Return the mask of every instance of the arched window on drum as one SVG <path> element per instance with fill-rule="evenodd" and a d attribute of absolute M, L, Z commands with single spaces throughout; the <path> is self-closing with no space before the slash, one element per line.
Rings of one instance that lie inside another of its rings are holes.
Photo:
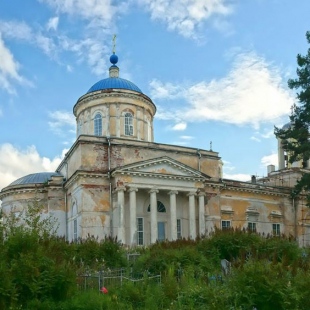
<path fill-rule="evenodd" d="M 127 112 L 125 114 L 125 120 L 124 124 L 125 126 L 124 131 L 126 136 L 133 136 L 133 130 L 134 132 L 133 125 L 133 115 L 131 113 Z"/>
<path fill-rule="evenodd" d="M 95 117 L 94 118 L 94 135 L 97 136 L 102 136 L 102 117 L 100 113 L 96 113 Z"/>

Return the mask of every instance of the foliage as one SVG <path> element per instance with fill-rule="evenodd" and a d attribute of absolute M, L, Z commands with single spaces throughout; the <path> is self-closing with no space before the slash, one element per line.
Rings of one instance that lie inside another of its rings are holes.
<path fill-rule="evenodd" d="M 259 309 L 310 309 L 310 294 L 307 289 L 310 284 L 310 258 L 308 249 L 300 249 L 295 241 L 285 238 L 269 238 L 237 229 L 226 231 L 216 230 L 212 236 L 195 240 L 181 240 L 157 243 L 149 247 L 132 249 L 141 256 L 129 265 L 125 258 L 125 251 L 115 239 L 107 238 L 101 241 L 92 237 L 73 243 L 67 242 L 62 238 L 46 234 L 46 226 L 39 226 L 34 220 L 34 228 L 19 226 L 7 230 L 0 246 L 0 309 L 58 310 L 95 309 L 124 309 L 128 310 L 157 309 L 185 310 L 190 309 L 232 309 L 236 310 L 251 309 L 255 306 Z M 77 273 L 89 271 L 95 272 L 107 267 L 112 268 L 123 267 L 128 268 L 128 273 L 144 275 L 143 280 L 132 282 L 124 277 L 121 285 L 116 282 L 108 285 L 108 294 L 103 294 L 96 290 L 90 289 L 80 292 L 76 280 Z M 232 264 L 231 273 L 226 276 L 222 273 L 220 259 L 227 258 Z M 146 276 L 161 273 L 161 284 Z"/>
<path fill-rule="evenodd" d="M 304 167 L 306 167 L 306 163 L 310 157 L 310 143 L 309 139 L 310 113 L 310 47 L 305 57 L 299 54 L 297 56 L 297 79 L 289 79 L 288 84 L 289 88 L 298 90 L 297 95 L 298 105 L 294 104 L 292 108 L 292 112 L 290 119 L 291 127 L 284 129 L 275 128 L 275 135 L 282 140 L 284 149 L 288 151 L 289 155 L 289 162 L 292 163 L 298 161 L 302 161 Z M 294 190 L 293 197 L 299 194 L 303 189 L 309 191 L 310 187 L 310 178 L 308 174 L 304 174 Z M 310 45 L 310 30 L 306 34 L 306 39 Z M 310 197 L 307 201 L 310 202 Z"/>
<path fill-rule="evenodd" d="M 79 262 L 85 267 L 92 270 L 97 270 L 103 268 L 114 268 L 125 267 L 127 263 L 124 250 L 122 249 L 121 245 L 116 238 L 107 237 L 104 239 L 99 241 L 99 240 L 91 236 L 86 239 L 82 239 L 75 243 L 70 244 L 74 250 L 73 256 L 78 264 Z"/>

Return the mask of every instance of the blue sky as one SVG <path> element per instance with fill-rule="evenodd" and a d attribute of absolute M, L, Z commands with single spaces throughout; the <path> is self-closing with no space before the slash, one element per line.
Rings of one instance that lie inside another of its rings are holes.
<path fill-rule="evenodd" d="M 295 98 L 295 92 L 288 89 L 286 79 L 295 77 L 297 53 L 305 54 L 308 48 L 305 36 L 306 31 L 310 29 L 310 0 L 164 0 L 133 0 L 129 1 L 97 0 L 0 0 L 0 189 L 19 177 L 34 172 L 55 170 L 63 155 L 75 141 L 75 120 L 72 113 L 72 109 L 77 100 L 97 81 L 107 77 L 113 34 L 117 35 L 116 52 L 119 58 L 120 76 L 133 82 L 154 101 L 158 110 L 154 122 L 156 142 L 181 145 L 203 149 L 209 149 L 212 140 L 212 149 L 218 152 L 224 163 L 224 177 L 249 181 L 251 175 L 265 176 L 268 164 L 276 164 L 277 143 L 273 134 L 274 124 L 279 126 L 288 122 L 288 115 Z"/>

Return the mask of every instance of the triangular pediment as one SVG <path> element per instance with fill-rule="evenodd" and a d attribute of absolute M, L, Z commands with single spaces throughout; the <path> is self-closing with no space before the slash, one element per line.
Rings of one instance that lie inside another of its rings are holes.
<path fill-rule="evenodd" d="M 199 171 L 168 157 L 161 157 L 153 159 L 142 161 L 132 164 L 127 165 L 116 169 L 113 174 L 117 173 L 124 174 L 145 175 L 152 176 L 150 175 L 158 176 L 177 177 L 201 179 L 210 179 L 210 176 L 204 174 Z"/>

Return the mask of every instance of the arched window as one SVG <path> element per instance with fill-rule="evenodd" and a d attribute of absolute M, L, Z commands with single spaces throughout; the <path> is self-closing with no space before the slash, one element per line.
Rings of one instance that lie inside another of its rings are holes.
<path fill-rule="evenodd" d="M 102 134 L 102 117 L 100 113 L 97 113 L 94 118 L 94 135 L 99 136 L 103 135 Z"/>
<path fill-rule="evenodd" d="M 134 135 L 133 134 L 133 115 L 131 113 L 127 112 L 126 114 L 125 112 L 125 135 L 130 136 Z"/>
<path fill-rule="evenodd" d="M 164 205 L 161 201 L 157 201 L 157 212 L 164 213 L 166 213 L 166 209 Z M 149 204 L 147 211 L 148 212 L 150 212 L 150 206 Z"/>

